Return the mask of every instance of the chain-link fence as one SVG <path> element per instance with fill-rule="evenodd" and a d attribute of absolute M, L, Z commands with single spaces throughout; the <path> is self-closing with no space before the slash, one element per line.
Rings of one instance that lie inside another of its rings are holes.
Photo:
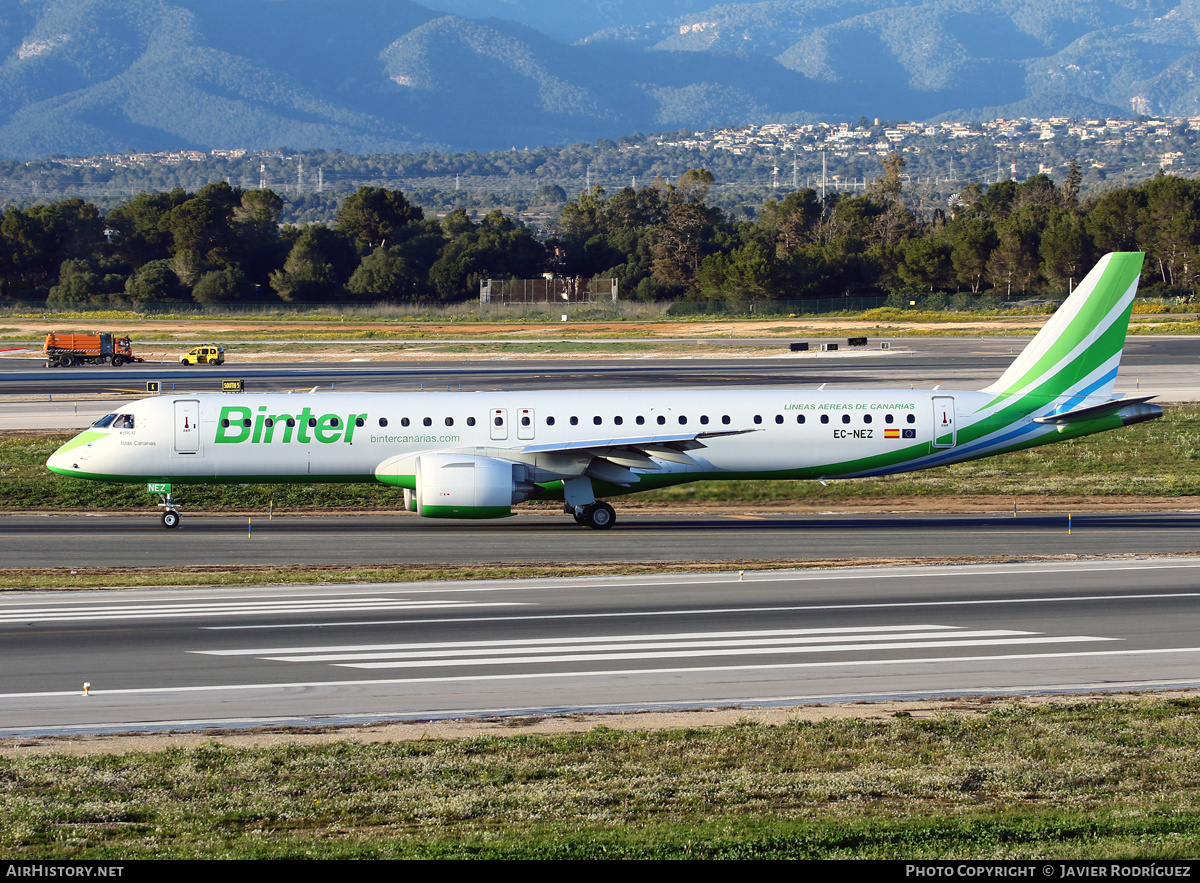
<path fill-rule="evenodd" d="M 585 304 L 618 301 L 618 280 L 614 278 L 594 278 L 572 277 L 566 278 L 504 279 L 485 279 L 480 282 L 480 304 L 503 305 L 548 305 Z"/>

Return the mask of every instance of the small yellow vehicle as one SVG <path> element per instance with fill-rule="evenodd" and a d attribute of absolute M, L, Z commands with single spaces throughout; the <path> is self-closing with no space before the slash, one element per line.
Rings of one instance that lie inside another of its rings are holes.
<path fill-rule="evenodd" d="M 219 365 L 224 363 L 224 347 L 210 344 L 196 347 L 180 358 L 180 363 L 184 365 L 193 365 L 206 364 Z"/>

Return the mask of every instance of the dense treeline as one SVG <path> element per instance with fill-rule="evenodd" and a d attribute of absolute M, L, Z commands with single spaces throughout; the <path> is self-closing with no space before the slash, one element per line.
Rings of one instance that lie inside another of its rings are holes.
<path fill-rule="evenodd" d="M 545 238 L 497 210 L 475 221 L 462 209 L 433 220 L 398 191 L 364 186 L 344 200 L 332 225 L 281 225 L 282 198 L 270 190 L 244 190 L 221 182 L 190 192 L 143 193 L 103 214 L 81 199 L 6 210 L 0 220 L 0 297 L 7 301 L 42 302 L 52 309 L 174 304 L 456 302 L 474 298 L 481 278 L 531 278 L 548 271 L 564 276 L 616 276 L 627 298 L 677 301 L 713 309 L 861 293 L 894 293 L 897 306 L 919 298 L 923 307 L 1064 293 L 1107 250 L 1145 250 L 1145 286 L 1164 292 L 1194 291 L 1200 259 L 1200 182 L 1166 175 L 1080 202 L 1078 169 L 1072 168 L 1061 187 L 1045 176 L 967 189 L 958 205 L 922 217 L 905 203 L 901 185 L 904 160 L 893 154 L 866 194 L 852 196 L 799 190 L 763 205 L 754 219 L 732 219 L 708 201 L 714 178 L 707 170 L 691 169 L 676 181 L 607 193 L 598 186 L 563 205 Z"/>

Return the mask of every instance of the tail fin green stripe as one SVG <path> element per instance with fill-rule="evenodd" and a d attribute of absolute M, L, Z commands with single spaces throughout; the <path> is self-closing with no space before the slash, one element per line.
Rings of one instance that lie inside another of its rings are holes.
<path fill-rule="evenodd" d="M 1045 391 L 1055 394 L 1070 392 L 1074 386 L 1121 353 L 1143 260 L 1143 253 L 1112 253 L 1102 258 L 1071 295 L 1000 378 L 985 391 L 1003 396 L 1013 395 L 1036 384 L 1041 388 L 1052 377 L 1057 389 Z"/>

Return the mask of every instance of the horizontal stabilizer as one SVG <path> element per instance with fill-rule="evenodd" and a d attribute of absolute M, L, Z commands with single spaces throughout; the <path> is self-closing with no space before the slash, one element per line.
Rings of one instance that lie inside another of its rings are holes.
<path fill-rule="evenodd" d="M 1034 422 L 1052 425 L 1062 425 L 1095 419 L 1122 410 L 1131 406 L 1145 403 L 1156 396 L 1148 395 L 1116 399 L 1067 411 L 1034 418 Z"/>

